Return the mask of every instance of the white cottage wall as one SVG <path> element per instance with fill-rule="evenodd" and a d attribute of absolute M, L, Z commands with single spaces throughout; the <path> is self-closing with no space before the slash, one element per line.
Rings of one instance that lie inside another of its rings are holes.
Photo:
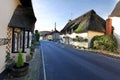
<path fill-rule="evenodd" d="M 0 0 L 0 30 L 1 34 L 0 32 L 0 38 L 7 38 L 7 32 L 8 24 L 10 20 L 17 5 L 20 4 L 18 0 Z M 6 53 L 6 45 L 2 45 L 4 46 L 0 46 L 0 74 L 5 68 L 5 61 L 6 57 L 5 59 Z"/>
<path fill-rule="evenodd" d="M 114 28 L 114 34 L 117 40 L 118 44 L 118 50 L 120 53 L 120 17 L 111 17 L 112 19 L 112 25 Z"/>

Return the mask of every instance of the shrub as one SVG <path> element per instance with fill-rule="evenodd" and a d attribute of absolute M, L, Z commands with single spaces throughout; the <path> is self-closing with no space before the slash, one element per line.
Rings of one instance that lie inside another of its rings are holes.
<path fill-rule="evenodd" d="M 18 55 L 18 59 L 16 65 L 16 67 L 22 67 L 24 64 L 23 56 L 21 52 L 19 52 Z"/>
<path fill-rule="evenodd" d="M 113 36 L 104 35 L 102 36 L 95 36 L 91 41 L 91 48 L 97 49 L 106 50 L 113 52 L 115 52 L 117 49 L 117 41 L 115 37 Z"/>

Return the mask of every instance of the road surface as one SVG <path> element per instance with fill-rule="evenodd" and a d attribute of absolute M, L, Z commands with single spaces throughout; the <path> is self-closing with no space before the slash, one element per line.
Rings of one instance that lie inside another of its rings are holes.
<path fill-rule="evenodd" d="M 56 43 L 47 41 L 41 41 L 41 45 L 42 53 L 41 51 L 42 59 L 42 68 L 41 80 L 120 80 L 120 60 L 109 57 L 99 54 L 97 54 L 90 52 L 79 50 L 74 49 L 70 47 Z"/>

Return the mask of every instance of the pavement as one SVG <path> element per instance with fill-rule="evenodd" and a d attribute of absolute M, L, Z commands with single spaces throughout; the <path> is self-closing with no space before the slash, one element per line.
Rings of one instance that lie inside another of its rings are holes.
<path fill-rule="evenodd" d="M 43 75 L 40 77 L 44 77 L 43 78 L 39 80 L 120 80 L 120 59 L 117 59 L 103 55 L 99 54 L 95 54 L 95 53 L 82 50 L 78 50 L 71 47 L 67 46 L 52 42 L 46 41 L 41 41 L 41 46 L 42 50 L 41 52 L 42 56 L 43 70 L 44 73 L 39 75 Z"/>
<path fill-rule="evenodd" d="M 6 78 L 2 80 L 40 80 L 40 75 L 39 77 L 40 73 L 40 53 L 41 51 L 40 46 L 37 46 L 35 49 L 34 56 L 33 54 L 33 59 L 32 59 L 28 62 L 30 66 L 29 65 L 29 70 L 28 74 L 24 76 L 19 78 L 9 77 L 4 77 Z"/>

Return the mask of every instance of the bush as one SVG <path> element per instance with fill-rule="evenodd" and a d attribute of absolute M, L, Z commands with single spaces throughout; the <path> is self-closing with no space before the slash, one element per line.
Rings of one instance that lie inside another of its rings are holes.
<path fill-rule="evenodd" d="M 113 52 L 115 52 L 117 49 L 117 41 L 115 37 L 113 36 L 104 35 L 102 36 L 95 36 L 91 41 L 91 48 L 97 49 L 106 50 Z"/>
<path fill-rule="evenodd" d="M 23 56 L 21 52 L 19 52 L 18 55 L 18 59 L 16 65 L 16 67 L 22 67 L 24 64 Z"/>

